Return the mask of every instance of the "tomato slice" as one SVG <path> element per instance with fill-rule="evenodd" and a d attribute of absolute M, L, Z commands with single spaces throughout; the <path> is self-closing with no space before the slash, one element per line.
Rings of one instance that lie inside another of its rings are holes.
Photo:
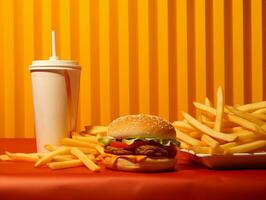
<path fill-rule="evenodd" d="M 115 141 L 113 142 L 112 143 L 111 141 L 110 146 L 118 148 L 126 148 L 130 146 L 126 144 L 121 142 Z"/>

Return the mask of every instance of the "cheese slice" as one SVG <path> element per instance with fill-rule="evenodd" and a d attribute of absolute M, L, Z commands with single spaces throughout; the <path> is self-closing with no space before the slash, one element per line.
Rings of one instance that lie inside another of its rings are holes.
<path fill-rule="evenodd" d="M 128 160 L 134 163 L 138 163 L 143 161 L 146 160 L 147 156 L 141 155 L 119 155 L 109 154 L 105 154 L 104 157 L 110 157 L 110 161 L 108 161 L 108 165 L 109 164 L 114 167 L 115 167 L 116 163 L 119 158 L 123 158 Z"/>

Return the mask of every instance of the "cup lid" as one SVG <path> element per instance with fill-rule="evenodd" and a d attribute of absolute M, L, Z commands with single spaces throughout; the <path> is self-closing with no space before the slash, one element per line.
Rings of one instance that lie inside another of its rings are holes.
<path fill-rule="evenodd" d="M 68 68 L 77 69 L 81 69 L 81 68 L 78 62 L 73 60 L 53 60 L 49 59 L 51 60 L 38 60 L 32 61 L 32 64 L 30 66 L 30 70 L 39 69 L 50 69 L 59 68 Z"/>

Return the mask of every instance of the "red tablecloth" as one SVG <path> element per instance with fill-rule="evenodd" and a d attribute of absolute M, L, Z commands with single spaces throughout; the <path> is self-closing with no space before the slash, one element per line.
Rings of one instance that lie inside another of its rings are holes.
<path fill-rule="evenodd" d="M 108 170 L 103 168 L 100 173 L 93 173 L 83 167 L 54 171 L 44 167 L 39 169 L 33 168 L 33 163 L 4 161 L 6 162 L 0 162 L 0 200 L 15 199 L 47 199 L 56 199 L 60 200 L 67 199 L 72 199 L 81 200 L 85 199 L 120 200 L 129 200 L 133 199 L 144 200 L 150 199 L 154 200 L 161 199 L 201 199 L 222 200 L 239 199 L 243 200 L 248 199 L 266 199 L 266 170 L 233 170 L 221 171 L 209 170 L 203 167 L 182 162 L 178 164 L 177 171 L 164 173 L 128 173 Z M 7 150 L 11 152 L 31 152 L 35 151 L 34 139 L 0 139 L 0 154 Z"/>

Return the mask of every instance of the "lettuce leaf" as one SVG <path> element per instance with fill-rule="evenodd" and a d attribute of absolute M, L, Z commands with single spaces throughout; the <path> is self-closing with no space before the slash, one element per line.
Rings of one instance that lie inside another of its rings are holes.
<path fill-rule="evenodd" d="M 106 146 L 108 145 L 113 141 L 115 141 L 115 138 L 108 136 L 104 136 L 106 137 L 102 137 L 98 138 L 98 141 Z"/>
<path fill-rule="evenodd" d="M 158 143 L 164 146 L 170 146 L 172 144 L 178 146 L 181 144 L 176 140 L 174 139 L 163 139 L 156 137 L 136 137 L 132 138 L 122 139 L 122 142 L 128 145 L 130 145 L 134 143 L 134 142 L 138 140 L 145 141 L 153 141 Z M 116 139 L 112 137 L 108 136 L 106 136 L 98 139 L 98 141 L 105 145 L 105 146 L 110 144 L 112 141 L 116 141 Z"/>
<path fill-rule="evenodd" d="M 179 142 L 177 140 L 171 139 L 163 139 L 155 137 L 135 137 L 137 138 L 132 138 L 122 139 L 122 142 L 127 144 L 129 145 L 133 144 L 136 140 L 147 141 L 153 141 L 160 144 L 164 146 L 170 146 L 172 144 L 178 146 L 179 146 Z"/>

